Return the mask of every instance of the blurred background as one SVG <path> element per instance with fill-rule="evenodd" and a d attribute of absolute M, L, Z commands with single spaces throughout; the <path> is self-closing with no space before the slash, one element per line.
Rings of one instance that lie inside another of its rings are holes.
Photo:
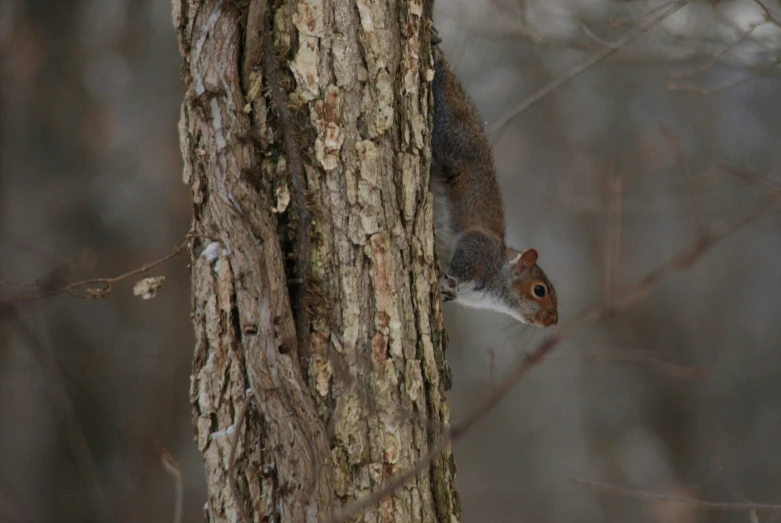
<path fill-rule="evenodd" d="M 437 0 L 436 20 L 446 54 L 491 130 L 531 94 L 665 15 L 648 32 L 519 113 L 493 135 L 507 212 L 509 244 L 540 251 L 540 262 L 557 287 L 562 321 L 640 278 L 694 238 L 699 220 L 710 225 L 752 208 L 766 189 L 757 177 L 781 178 L 781 6 L 777 0 L 697 2 L 672 12 L 672 2 L 587 0 Z M 750 521 L 748 512 L 698 512 L 687 506 L 617 497 L 572 481 L 576 477 L 661 493 L 715 500 L 781 503 L 781 210 L 776 209 L 723 242 L 688 271 L 673 274 L 637 307 L 576 334 L 519 384 L 497 410 L 455 447 L 464 522 L 664 521 L 673 523 Z M 179 55 L 168 0 L 0 0 L 0 297 L 31 291 L 9 283 L 41 280 L 48 285 L 122 273 L 169 254 L 186 234 L 190 219 L 189 191 L 183 184 L 176 126 L 182 95 Z M 189 276 L 183 256 L 152 271 L 168 278 L 158 298 L 145 302 L 132 295 L 132 280 L 118 286 L 106 300 L 88 300 L 66 295 L 18 304 L 19 316 L 0 310 L 0 521 L 101 521 L 100 506 L 107 498 L 125 521 L 170 521 L 174 510 L 174 482 L 160 462 L 161 447 L 168 450 L 182 468 L 185 521 L 200 521 L 206 495 L 201 459 L 193 442 L 188 391 L 193 342 L 189 317 Z M 452 421 L 459 422 L 499 376 L 544 334 L 498 315 L 444 305 L 451 342 L 448 358 L 453 370 Z"/>

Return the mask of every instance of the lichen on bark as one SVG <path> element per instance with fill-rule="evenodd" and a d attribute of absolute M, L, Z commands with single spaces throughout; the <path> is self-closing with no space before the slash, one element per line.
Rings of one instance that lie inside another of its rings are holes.
<path fill-rule="evenodd" d="M 428 188 L 430 157 L 430 52 L 421 0 L 387 1 L 298 0 L 263 9 L 261 0 L 174 0 L 174 19 L 184 60 L 185 95 L 180 126 L 185 181 L 193 191 L 195 240 L 192 249 L 193 317 L 196 339 L 191 395 L 198 446 L 204 456 L 209 496 L 205 511 L 210 521 L 237 521 L 239 502 L 255 521 L 317 521 L 378 489 L 425 454 L 449 422 L 445 392 L 450 380 L 443 355 L 445 340 L 438 300 L 432 201 Z M 307 203 L 312 216 L 312 249 L 307 280 L 310 340 L 307 354 L 297 353 L 286 271 L 290 237 L 298 234 L 279 120 L 268 108 L 267 78 L 258 61 L 261 16 L 273 16 L 274 41 L 306 171 Z M 377 507 L 369 507 L 357 521 L 456 521 L 460 518 L 451 454 L 445 454 Z M 238 444 L 235 468 L 239 500 L 229 493 L 228 456 L 236 431 Z M 234 425 L 248 389 L 256 396 L 242 427 Z"/>

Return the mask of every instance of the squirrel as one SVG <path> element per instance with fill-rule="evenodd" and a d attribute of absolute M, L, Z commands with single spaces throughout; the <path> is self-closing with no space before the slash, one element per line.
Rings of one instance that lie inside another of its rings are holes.
<path fill-rule="evenodd" d="M 535 249 L 517 250 L 505 244 L 504 209 L 491 147 L 475 108 L 458 81 L 438 45 L 441 41 L 435 28 L 431 25 L 431 41 L 435 68 L 432 88 L 434 104 L 431 172 L 431 188 L 434 198 L 436 246 L 443 272 L 440 282 L 440 292 L 444 301 L 456 300 L 466 306 L 492 310 L 507 314 L 523 323 L 545 328 L 558 323 L 556 291 L 544 272 L 537 264 L 538 254 Z"/>

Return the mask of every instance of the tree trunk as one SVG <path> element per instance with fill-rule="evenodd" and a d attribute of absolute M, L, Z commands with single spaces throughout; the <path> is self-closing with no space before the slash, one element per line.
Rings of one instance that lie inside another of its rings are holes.
<path fill-rule="evenodd" d="M 184 60 L 185 97 L 180 125 L 185 181 L 192 190 L 194 209 L 192 260 L 193 318 L 196 340 L 191 392 L 197 443 L 204 456 L 209 497 L 205 509 L 209 521 L 241 521 L 244 510 L 252 521 L 325 521 L 329 515 L 381 488 L 394 476 L 409 469 L 436 441 L 449 420 L 445 395 L 450 375 L 443 356 L 445 339 L 439 306 L 433 236 L 433 202 L 428 187 L 430 156 L 430 48 L 422 0 L 303 0 L 274 3 L 268 11 L 263 0 L 174 0 L 174 19 Z M 460 515 L 452 457 L 448 452 L 378 505 L 370 507 L 354 521 L 458 521 Z M 297 285 L 289 269 L 301 218 L 288 170 L 293 161 L 283 139 L 286 123 L 267 96 L 274 80 L 284 89 L 305 171 L 307 208 L 312 218 L 304 307 L 287 293 Z M 276 62 L 283 74 L 271 81 L 260 60 L 264 16 L 271 17 Z M 254 398 L 242 424 L 237 422 L 249 390 Z M 294 311 L 306 320 L 295 344 Z M 238 443 L 231 481 L 229 456 L 235 433 Z"/>

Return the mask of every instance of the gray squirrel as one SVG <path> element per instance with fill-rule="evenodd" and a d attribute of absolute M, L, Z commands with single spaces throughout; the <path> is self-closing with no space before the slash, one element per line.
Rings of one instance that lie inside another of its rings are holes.
<path fill-rule="evenodd" d="M 432 26 L 432 51 L 434 55 L 435 71 L 432 88 L 434 103 L 431 178 L 431 187 L 434 197 L 436 242 L 443 273 L 440 283 L 440 291 L 445 301 L 455 300 L 466 306 L 503 312 L 521 322 L 541 327 L 553 326 L 558 322 L 556 290 L 537 263 L 538 254 L 535 249 L 517 250 L 505 244 L 504 209 L 491 148 L 476 110 L 456 78 L 438 45 L 441 40 Z"/>

